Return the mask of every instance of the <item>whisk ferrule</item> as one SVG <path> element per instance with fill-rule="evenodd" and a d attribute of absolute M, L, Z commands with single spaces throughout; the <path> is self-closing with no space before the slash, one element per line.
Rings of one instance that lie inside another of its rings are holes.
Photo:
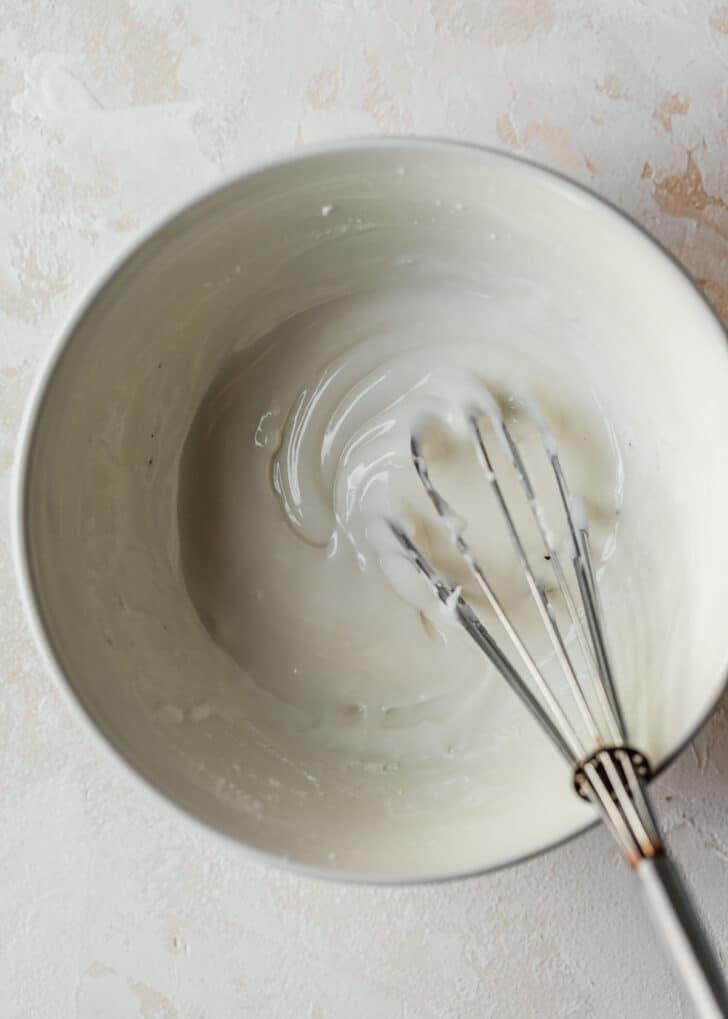
<path fill-rule="evenodd" d="M 578 766 L 574 773 L 574 785 L 578 794 L 597 808 L 620 848 L 628 864 L 634 868 L 641 860 L 653 858 L 663 851 L 662 842 L 644 784 L 651 778 L 651 770 L 645 754 L 625 745 L 601 748 Z"/>

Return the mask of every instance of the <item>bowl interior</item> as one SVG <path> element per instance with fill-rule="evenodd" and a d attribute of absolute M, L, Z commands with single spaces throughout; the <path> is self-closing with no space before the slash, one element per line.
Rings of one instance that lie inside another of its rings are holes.
<path fill-rule="evenodd" d="M 393 771 L 373 767 L 361 745 L 324 746 L 300 729 L 295 715 L 274 698 L 253 698 L 251 682 L 202 623 L 186 585 L 179 539 L 178 489 L 181 458 L 199 407 L 222 368 L 294 318 L 363 293 L 399 294 L 431 316 L 433 291 L 483 297 L 485 344 L 497 323 L 499 351 L 512 345 L 554 377 L 573 378 L 574 399 L 598 399 L 618 451 L 624 498 L 618 545 L 603 578 L 603 593 L 632 740 L 660 763 L 698 724 L 722 687 L 727 656 L 723 608 L 728 602 L 728 574 L 715 565 L 727 560 L 725 445 L 728 434 L 728 369 L 723 332 L 692 285 L 640 231 L 601 202 L 557 177 L 499 154 L 446 144 L 392 141 L 348 146 L 291 160 L 236 181 L 183 212 L 143 243 L 99 289 L 74 322 L 40 394 L 28 438 L 22 493 L 22 540 L 29 587 L 47 644 L 74 695 L 101 734 L 156 788 L 197 818 L 251 847 L 324 871 L 386 879 L 453 875 L 498 865 L 566 837 L 590 818 L 571 792 L 565 768 L 540 733 L 508 706 L 500 723 L 502 739 L 485 743 L 483 756 L 454 762 L 420 757 Z M 305 359 L 306 334 L 290 330 L 291 355 Z M 507 331 L 509 308 L 515 316 L 512 339 Z"/>

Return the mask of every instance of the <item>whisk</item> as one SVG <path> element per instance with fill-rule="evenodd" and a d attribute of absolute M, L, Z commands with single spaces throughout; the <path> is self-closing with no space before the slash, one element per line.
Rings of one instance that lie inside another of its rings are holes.
<path fill-rule="evenodd" d="M 411 456 L 416 473 L 456 549 L 512 646 L 516 667 L 456 583 L 439 572 L 399 521 L 388 523 L 403 552 L 539 724 L 570 767 L 576 793 L 596 808 L 627 862 L 641 880 L 649 911 L 699 1017 L 728 1017 L 728 994 L 722 971 L 680 877 L 666 853 L 646 788 L 652 772 L 646 755 L 630 744 L 628 729 L 620 703 L 607 644 L 603 610 L 592 557 L 588 522 L 582 501 L 570 490 L 555 439 L 535 404 L 523 404 L 525 416 L 540 434 L 543 451 L 552 471 L 566 527 L 566 546 L 575 580 L 573 594 L 560 551 L 533 486 L 520 447 L 493 400 L 464 415 L 479 465 L 489 484 L 529 590 L 552 647 L 571 700 L 569 711 L 535 660 L 492 587 L 486 571 L 466 540 L 463 521 L 433 482 L 419 435 L 411 435 Z M 488 419 L 505 455 L 506 470 L 514 471 L 546 554 L 563 607 L 580 646 L 582 667 L 577 669 L 552 600 L 531 564 L 522 536 L 502 487 L 481 422 Z"/>

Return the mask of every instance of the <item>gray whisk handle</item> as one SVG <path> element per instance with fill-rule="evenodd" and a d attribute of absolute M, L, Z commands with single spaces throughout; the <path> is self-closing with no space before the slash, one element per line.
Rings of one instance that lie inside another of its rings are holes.
<path fill-rule="evenodd" d="M 653 923 L 671 960 L 676 974 L 680 979 L 699 1019 L 728 1019 L 728 992 L 722 967 L 710 943 L 677 867 L 663 852 L 654 857 L 641 860 L 634 870 L 639 878 Z"/>

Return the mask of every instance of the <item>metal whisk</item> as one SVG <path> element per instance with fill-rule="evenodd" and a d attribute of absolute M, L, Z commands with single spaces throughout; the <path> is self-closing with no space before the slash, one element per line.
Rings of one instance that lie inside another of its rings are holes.
<path fill-rule="evenodd" d="M 668 858 L 645 787 L 652 774 L 646 755 L 632 746 L 618 696 L 605 634 L 604 617 L 591 554 L 588 522 L 581 502 L 569 488 L 556 444 L 537 407 L 526 407 L 526 415 L 541 434 L 543 450 L 553 474 L 566 525 L 567 545 L 579 598 L 572 594 L 561 559 L 518 445 L 504 419 L 488 404 L 465 415 L 477 458 L 501 514 L 518 561 L 572 698 L 571 711 L 567 711 L 501 604 L 484 570 L 465 537 L 461 518 L 434 485 L 418 434 L 411 437 L 411 456 L 417 475 L 459 554 L 509 640 L 520 668 L 505 654 L 486 625 L 455 583 L 441 574 L 398 521 L 388 523 L 402 549 L 431 588 L 533 716 L 572 770 L 575 792 L 595 806 L 631 868 L 640 877 L 651 913 L 699 1017 L 728 1017 L 728 993 L 721 969 L 673 863 Z M 580 646 L 583 669 L 577 670 L 546 588 L 537 578 L 502 487 L 481 426 L 482 419 L 488 418 L 524 495 L 545 550 L 561 599 Z"/>

